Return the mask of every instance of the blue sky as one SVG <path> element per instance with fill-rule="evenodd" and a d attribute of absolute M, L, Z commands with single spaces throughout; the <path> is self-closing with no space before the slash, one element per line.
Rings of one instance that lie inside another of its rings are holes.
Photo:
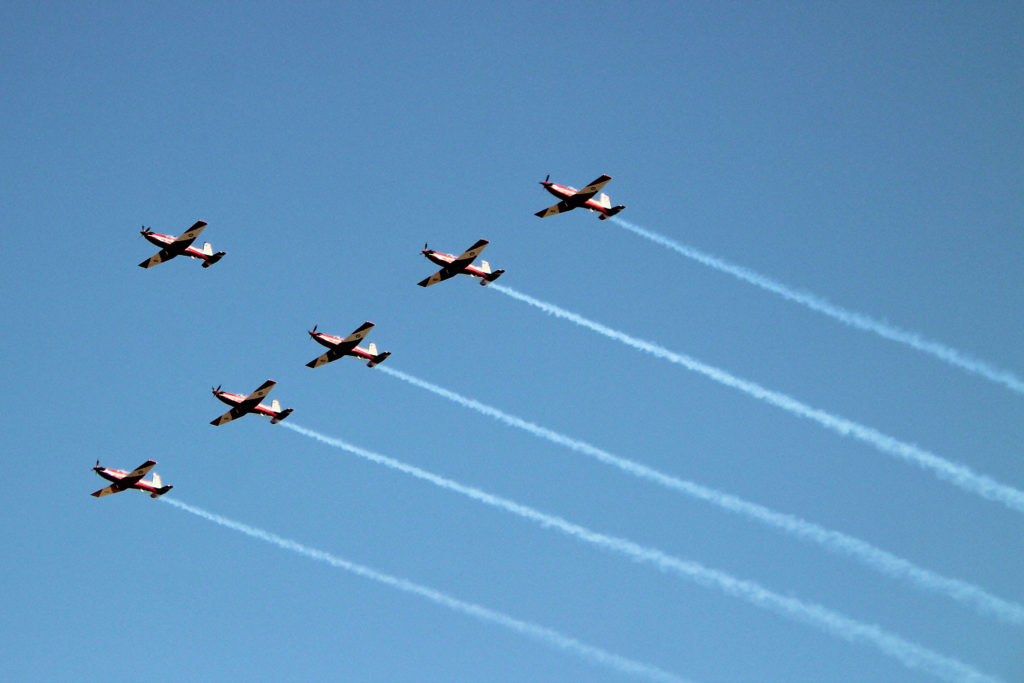
<path fill-rule="evenodd" d="M 606 189 L 628 222 L 1020 374 L 1024 373 L 1022 50 L 1024 11 L 1017 3 L 771 4 L 349 5 L 211 2 L 205 4 L 9 3 L 0 8 L 3 257 L 6 412 L 0 677 L 8 679 L 147 679 L 628 680 L 623 673 L 129 492 L 97 501 L 93 462 L 129 469 L 151 457 L 177 500 L 694 680 L 932 680 L 880 652 L 431 485 L 252 416 L 215 429 L 207 423 L 223 411 L 208 387 L 248 393 L 269 376 L 295 424 L 570 521 L 833 610 L 1008 681 L 1024 677 L 1024 630 L 708 504 L 632 477 L 347 358 L 313 371 L 303 365 L 323 351 L 304 332 L 313 325 L 342 336 L 369 319 L 388 366 L 649 467 L 856 537 L 927 569 L 1022 604 L 1022 513 L 971 494 L 876 449 L 460 277 L 424 291 L 414 285 L 434 268 L 417 253 L 423 244 L 457 253 L 483 236 L 502 285 L 692 358 L 1024 489 L 1022 395 L 903 346 L 845 326 L 579 211 L 542 220 L 531 215 L 554 201 L 535 183 L 545 177 L 578 187 L 605 172 L 615 177 Z M 210 222 L 203 237 L 228 255 L 209 270 L 183 258 L 146 271 L 135 266 L 156 251 L 136 233 L 142 224 L 176 235 L 200 218 Z"/>

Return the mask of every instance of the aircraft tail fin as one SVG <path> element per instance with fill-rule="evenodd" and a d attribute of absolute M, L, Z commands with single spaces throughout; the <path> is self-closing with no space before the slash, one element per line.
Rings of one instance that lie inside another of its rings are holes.
<path fill-rule="evenodd" d="M 207 259 L 206 258 L 202 264 L 202 268 L 207 268 L 212 265 L 219 261 L 227 252 L 221 251 L 209 255 Z M 209 243 L 205 246 L 209 247 Z"/>
<path fill-rule="evenodd" d="M 378 351 L 375 343 L 371 342 L 368 346 L 368 350 L 371 355 L 377 355 Z"/>
<path fill-rule="evenodd" d="M 201 252 L 208 256 L 212 256 L 213 252 L 211 243 L 205 242 Z"/>
<path fill-rule="evenodd" d="M 597 203 L 603 208 L 610 209 L 611 207 L 610 199 L 607 194 L 602 192 L 599 196 Z"/>
<path fill-rule="evenodd" d="M 485 286 L 492 282 L 502 275 L 506 270 L 500 269 L 488 274 L 488 275 L 481 279 L 480 285 Z"/>
<path fill-rule="evenodd" d="M 162 482 L 161 478 L 159 474 L 154 473 L 152 480 L 154 487 L 158 488 L 158 489 L 162 487 Z"/>
<path fill-rule="evenodd" d="M 484 273 L 489 274 L 491 273 L 491 268 L 489 262 L 485 260 L 482 260 L 480 266 L 481 269 Z"/>
<path fill-rule="evenodd" d="M 271 409 L 275 412 L 280 412 L 281 408 L 279 401 L 280 400 L 274 399 L 271 404 Z"/>
<path fill-rule="evenodd" d="M 293 409 L 287 409 L 283 411 L 280 411 L 276 416 L 271 419 L 271 424 L 276 424 L 281 421 L 287 418 L 293 411 Z"/>
<path fill-rule="evenodd" d="M 382 362 L 391 355 L 391 352 L 387 351 L 377 354 L 375 353 L 373 358 L 368 362 L 367 366 L 371 368 Z"/>
<path fill-rule="evenodd" d="M 172 484 L 160 488 L 156 491 L 150 494 L 151 498 L 155 499 L 165 494 L 173 488 Z"/>

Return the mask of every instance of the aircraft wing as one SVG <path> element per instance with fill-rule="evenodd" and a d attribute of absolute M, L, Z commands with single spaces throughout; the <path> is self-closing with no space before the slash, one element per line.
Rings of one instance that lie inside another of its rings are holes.
<path fill-rule="evenodd" d="M 172 244 L 173 248 L 178 251 L 184 251 L 200 234 L 207 225 L 205 221 L 199 220 L 190 229 L 178 237 Z"/>
<path fill-rule="evenodd" d="M 156 462 L 152 460 L 148 460 L 119 481 L 120 487 L 127 487 L 136 483 L 144 477 L 156 464 Z"/>
<path fill-rule="evenodd" d="M 166 248 L 138 265 L 143 268 L 149 268 L 155 265 L 157 265 L 174 257 L 176 254 Z"/>
<path fill-rule="evenodd" d="M 262 385 L 249 395 L 246 398 L 241 405 L 246 406 L 253 407 L 259 403 L 270 391 L 276 384 L 275 380 L 267 379 Z"/>
<path fill-rule="evenodd" d="M 535 215 L 542 218 L 564 212 L 569 211 L 576 207 L 570 206 L 566 201 L 562 201 L 554 205 L 538 212 Z"/>
<path fill-rule="evenodd" d="M 456 273 L 461 272 L 466 266 L 470 265 L 489 243 L 486 239 L 480 239 L 471 247 L 452 262 L 447 268 L 451 269 Z"/>
<path fill-rule="evenodd" d="M 94 492 L 91 495 L 95 497 L 103 497 L 111 494 L 120 492 L 125 489 L 118 486 L 112 484 L 104 488 Z"/>
<path fill-rule="evenodd" d="M 602 175 L 572 196 L 573 204 L 582 204 L 591 198 L 601 190 L 612 178 L 607 175 Z"/>
<path fill-rule="evenodd" d="M 240 406 L 236 406 L 230 410 L 230 411 L 211 421 L 210 425 L 219 426 L 243 416 L 251 411 Z"/>
<path fill-rule="evenodd" d="M 336 360 L 346 355 L 346 352 L 342 351 L 335 347 L 313 360 L 306 364 L 309 368 L 315 368 Z"/>
<path fill-rule="evenodd" d="M 456 275 L 459 271 L 448 268 L 444 268 L 433 274 L 427 278 L 419 282 L 418 285 L 422 287 L 427 287 L 448 279 Z"/>
<path fill-rule="evenodd" d="M 351 343 L 353 346 L 363 339 L 369 332 L 374 327 L 374 323 L 367 321 L 352 333 L 342 340 L 342 343 L 347 344 Z"/>

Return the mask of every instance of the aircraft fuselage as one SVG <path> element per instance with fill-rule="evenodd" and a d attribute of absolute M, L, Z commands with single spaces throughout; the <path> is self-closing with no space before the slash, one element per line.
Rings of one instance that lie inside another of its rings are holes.
<path fill-rule="evenodd" d="M 425 249 L 421 252 L 426 258 L 435 264 L 443 268 L 450 266 L 458 257 L 455 255 Z M 489 274 L 475 265 L 469 264 L 459 272 L 477 277 L 486 278 Z"/>
<path fill-rule="evenodd" d="M 574 208 L 584 208 L 604 214 L 608 213 L 608 209 L 602 206 L 592 198 L 582 202 L 572 199 L 579 191 L 578 189 L 570 186 L 563 186 L 555 183 L 547 182 L 541 182 L 542 186 L 550 193 L 559 199 L 564 201 Z"/>
<path fill-rule="evenodd" d="M 116 485 L 131 473 L 126 471 L 98 466 L 93 468 L 95 472 L 105 479 L 112 482 Z M 124 489 L 133 488 L 142 490 L 152 494 L 156 492 L 160 489 L 153 481 L 142 479 L 135 483 L 125 486 Z"/>
<path fill-rule="evenodd" d="M 309 332 L 310 336 L 321 345 L 330 348 L 335 348 L 342 344 L 343 338 L 319 332 Z M 345 354 L 358 356 L 368 360 L 374 360 L 374 355 L 370 353 L 368 349 L 356 345 L 349 350 L 345 350 Z"/>
<path fill-rule="evenodd" d="M 141 233 L 149 242 L 161 248 L 166 248 L 174 243 L 177 238 L 176 237 L 153 232 L 148 230 Z M 184 255 L 205 260 L 211 257 L 202 251 L 190 245 L 180 252 L 175 252 L 175 255 Z"/>

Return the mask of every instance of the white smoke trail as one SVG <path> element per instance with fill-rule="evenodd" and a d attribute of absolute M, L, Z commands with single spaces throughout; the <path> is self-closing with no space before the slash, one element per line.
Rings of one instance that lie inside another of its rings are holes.
<path fill-rule="evenodd" d="M 625 472 L 754 520 L 805 541 L 815 543 L 831 551 L 848 556 L 877 571 L 894 578 L 905 580 L 918 589 L 935 592 L 1013 624 L 1024 624 L 1024 606 L 999 598 L 974 585 L 957 579 L 947 578 L 852 536 L 817 525 L 794 515 L 783 513 L 697 483 L 665 474 L 640 463 L 617 456 L 588 443 L 540 426 L 478 401 L 381 364 L 380 371 L 508 425 L 618 468 Z"/>
<path fill-rule="evenodd" d="M 165 496 L 162 500 L 178 508 L 215 523 L 304 556 L 348 571 L 357 575 L 424 598 L 448 608 L 484 621 L 496 624 L 554 647 L 569 652 L 593 663 L 610 667 L 624 673 L 653 680 L 679 683 L 686 680 L 648 664 L 629 659 L 587 644 L 548 628 L 528 622 L 519 620 L 488 608 L 454 598 L 439 591 L 356 564 L 321 550 L 311 548 L 260 529 L 234 521 Z"/>
<path fill-rule="evenodd" d="M 287 428 L 331 446 L 466 496 L 474 500 L 511 513 L 604 549 L 621 554 L 637 562 L 652 564 L 662 570 L 707 587 L 712 587 L 783 616 L 814 626 L 823 631 L 850 641 L 867 643 L 911 668 L 922 670 L 949 681 L 989 681 L 996 680 L 958 660 L 935 652 L 883 630 L 878 626 L 862 623 L 819 605 L 808 603 L 775 593 L 752 581 L 742 580 L 720 571 L 707 568 L 697 563 L 674 557 L 659 550 L 642 546 L 631 541 L 598 533 L 563 519 L 454 481 L 391 458 L 355 446 L 337 438 L 329 437 L 293 423 L 283 422 Z"/>
<path fill-rule="evenodd" d="M 546 302 L 534 298 L 494 282 L 490 288 L 535 307 L 547 313 L 567 320 L 614 340 L 699 373 L 719 383 L 739 390 L 755 398 L 785 410 L 795 415 L 809 419 L 843 436 L 850 436 L 870 444 L 878 450 L 915 464 L 967 491 L 1001 503 L 1018 512 L 1024 512 L 1024 492 L 999 482 L 986 475 L 976 474 L 967 466 L 949 461 L 921 448 L 898 440 L 869 427 L 809 406 L 781 392 L 773 391 L 687 356 L 618 331 Z"/>
<path fill-rule="evenodd" d="M 614 216 L 611 221 L 632 232 L 702 264 L 778 295 L 785 299 L 832 318 L 849 326 L 876 334 L 886 339 L 900 343 L 939 359 L 946 363 L 999 384 L 1019 394 L 1024 395 L 1024 381 L 1013 373 L 999 368 L 940 342 L 928 339 L 916 333 L 904 330 L 862 314 L 838 306 L 817 295 L 797 290 L 743 267 L 735 265 Z"/>

